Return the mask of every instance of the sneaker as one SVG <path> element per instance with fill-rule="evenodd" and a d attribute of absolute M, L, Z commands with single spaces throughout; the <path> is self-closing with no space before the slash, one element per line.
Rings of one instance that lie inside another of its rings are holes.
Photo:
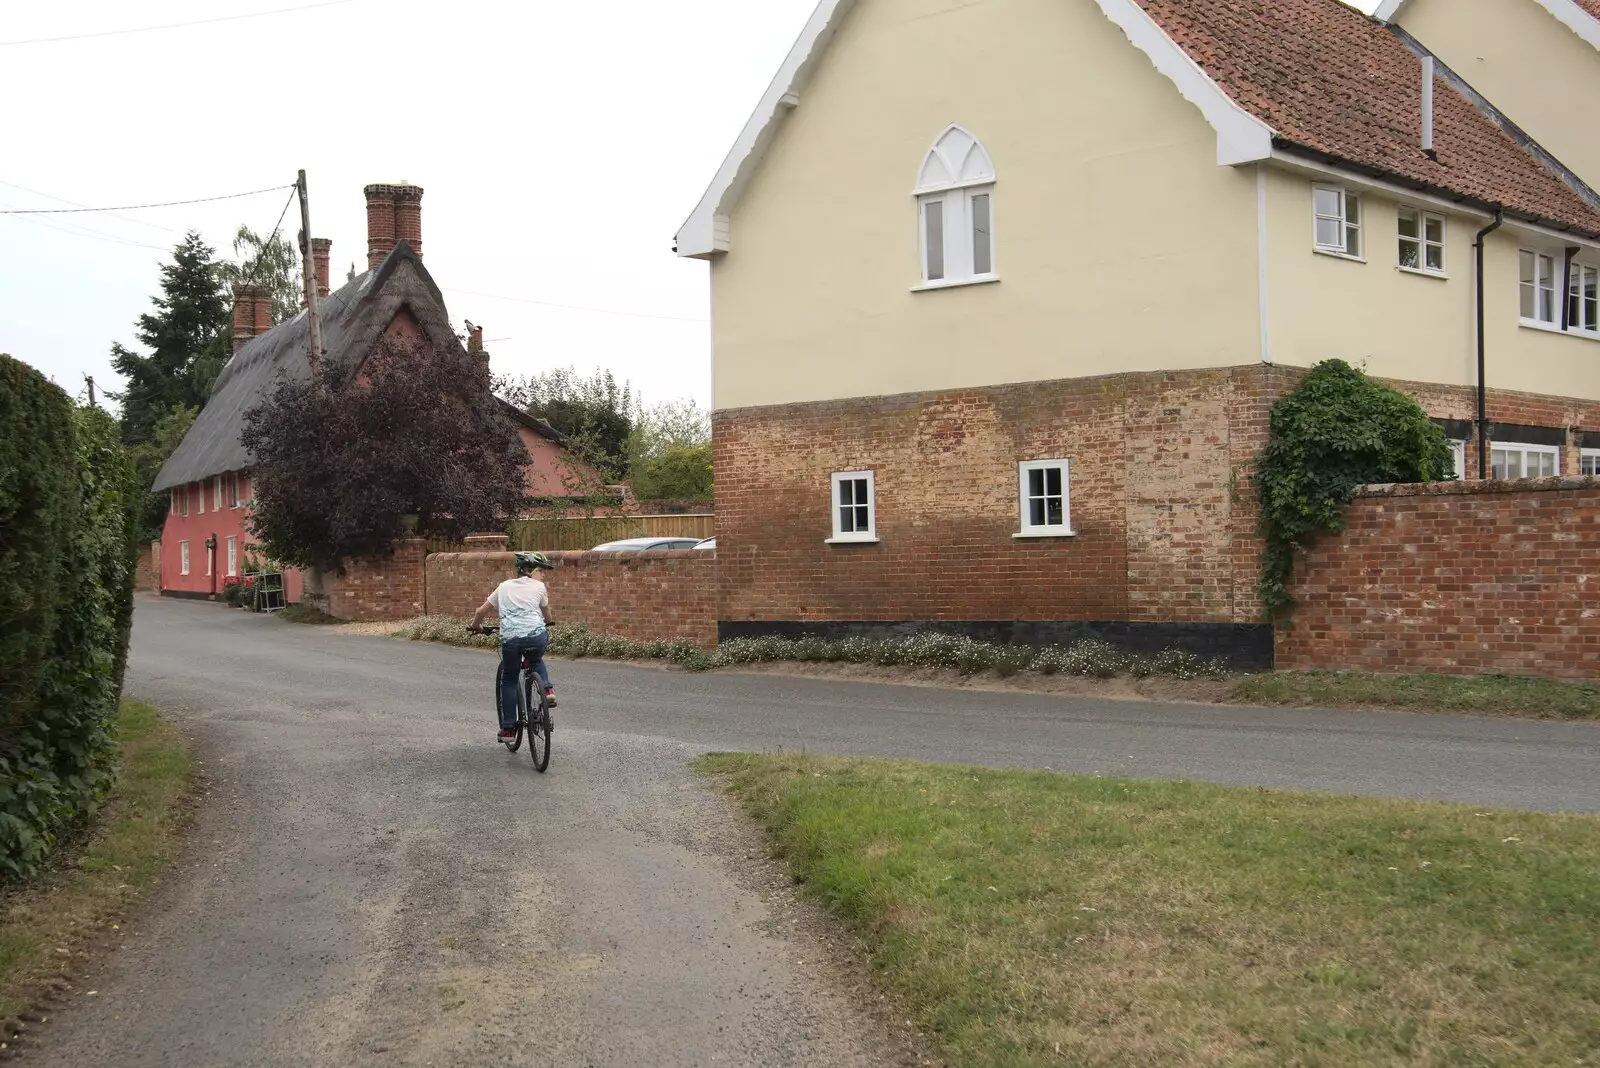
<path fill-rule="evenodd" d="M 503 744 L 513 742 L 516 738 L 516 731 L 507 729 L 501 729 L 498 733 L 497 741 Z"/>
<path fill-rule="evenodd" d="M 557 707 L 557 701 L 553 689 L 547 689 L 545 693 L 547 707 L 552 708 Z"/>

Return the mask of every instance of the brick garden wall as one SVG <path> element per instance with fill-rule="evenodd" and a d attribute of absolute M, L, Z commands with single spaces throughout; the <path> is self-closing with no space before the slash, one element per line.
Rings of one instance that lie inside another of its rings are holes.
<path fill-rule="evenodd" d="M 400 540 L 391 555 L 357 558 L 344 561 L 344 574 L 327 574 L 324 579 L 328 596 L 327 612 L 339 618 L 364 622 L 408 619 L 423 614 L 425 609 L 424 580 L 426 544 L 420 537 Z"/>
<path fill-rule="evenodd" d="M 1369 488 L 1351 505 L 1345 534 L 1320 540 L 1298 564 L 1293 591 L 1299 601 L 1292 629 L 1278 635 L 1278 667 L 1360 669 L 1384 672 L 1509 673 L 1578 678 L 1600 678 L 1600 478 L 1566 478 L 1503 482 L 1467 482 Z"/>
<path fill-rule="evenodd" d="M 549 585 L 553 616 L 560 622 L 584 622 L 595 632 L 645 641 L 688 640 L 708 649 L 717 643 L 716 553 L 687 550 L 667 552 L 625 553 L 560 552 L 548 554 L 557 568 L 540 576 Z M 432 554 L 426 560 L 428 613 L 468 619 L 498 583 L 514 576 L 514 558 L 510 552 Z"/>
<path fill-rule="evenodd" d="M 135 575 L 135 588 L 142 591 L 159 592 L 160 588 L 161 558 L 161 541 L 150 542 L 141 551 L 138 558 Z"/>

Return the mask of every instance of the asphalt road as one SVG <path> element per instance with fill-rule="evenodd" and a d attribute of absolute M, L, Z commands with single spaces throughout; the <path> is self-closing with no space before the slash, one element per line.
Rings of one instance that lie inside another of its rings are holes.
<path fill-rule="evenodd" d="M 481 652 L 330 634 L 201 603 L 143 600 L 137 609 L 129 693 L 171 709 L 199 742 L 212 786 L 180 870 L 98 977 L 98 993 L 57 1014 L 28 1060 L 53 1065 L 881 1065 L 904 1058 L 893 1033 L 816 958 L 827 953 L 762 894 L 744 859 L 760 849 L 741 820 L 685 769 L 705 749 L 810 750 L 1455 800 L 1485 805 L 1600 811 L 1600 727 L 1458 717 L 1230 709 L 733 674 L 692 675 L 600 662 L 555 663 L 560 704 L 552 770 L 544 777 L 492 744 L 492 657 Z"/>

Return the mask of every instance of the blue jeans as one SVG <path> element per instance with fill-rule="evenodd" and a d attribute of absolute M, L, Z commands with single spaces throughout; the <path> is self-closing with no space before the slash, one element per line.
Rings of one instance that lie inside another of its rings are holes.
<path fill-rule="evenodd" d="M 548 631 L 534 636 L 506 639 L 501 644 L 502 662 L 500 701 L 500 722 L 503 729 L 514 729 L 517 721 L 517 696 L 524 653 L 533 653 L 534 665 L 541 683 L 547 691 L 551 685 L 543 657 L 548 648 Z"/>

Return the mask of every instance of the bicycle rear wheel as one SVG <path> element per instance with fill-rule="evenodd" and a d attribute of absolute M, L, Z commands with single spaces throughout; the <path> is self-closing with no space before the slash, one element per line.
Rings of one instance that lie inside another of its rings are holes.
<path fill-rule="evenodd" d="M 495 723 L 500 723 L 500 712 L 501 690 L 503 679 L 503 664 L 497 667 L 495 679 L 495 693 L 494 697 Z M 523 717 L 519 715 L 518 722 L 514 728 L 514 739 L 503 743 L 509 751 L 515 753 L 520 749 L 523 734 L 522 721 Z M 521 693 L 517 697 L 521 702 Z"/>
<path fill-rule="evenodd" d="M 536 770 L 542 773 L 548 769 L 551 753 L 551 721 L 543 689 L 535 672 L 524 672 L 521 696 L 528 711 L 528 734 L 530 753 Z"/>

